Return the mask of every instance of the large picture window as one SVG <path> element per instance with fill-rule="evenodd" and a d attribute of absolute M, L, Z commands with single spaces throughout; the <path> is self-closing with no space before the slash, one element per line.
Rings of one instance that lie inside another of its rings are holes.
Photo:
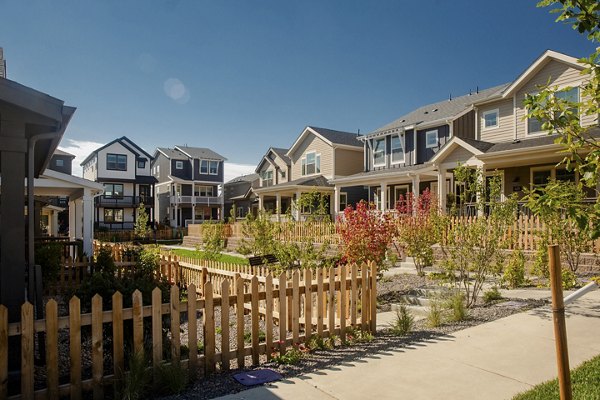
<path fill-rule="evenodd" d="M 201 160 L 200 167 L 200 173 L 202 174 L 213 175 L 217 175 L 218 173 L 219 162 L 218 161 L 210 160 Z"/>
<path fill-rule="evenodd" d="M 320 155 L 314 152 L 310 152 L 301 160 L 302 166 L 302 175 L 310 175 L 320 173 Z"/>
<path fill-rule="evenodd" d="M 118 198 L 122 198 L 124 193 L 124 189 L 123 184 L 119 184 L 107 183 L 108 184 L 104 184 L 104 195 L 105 197 Z"/>
<path fill-rule="evenodd" d="M 123 209 L 111 209 L 105 208 L 104 211 L 104 222 L 109 223 L 120 223 L 124 222 L 124 213 Z"/>
<path fill-rule="evenodd" d="M 404 148 L 404 136 L 400 136 L 394 135 L 391 139 L 391 158 L 392 163 L 400 163 L 405 161 Z"/>
<path fill-rule="evenodd" d="M 110 170 L 126 171 L 127 169 L 127 157 L 126 155 L 118 154 L 114 154 L 108 153 L 107 156 L 107 169 Z"/>

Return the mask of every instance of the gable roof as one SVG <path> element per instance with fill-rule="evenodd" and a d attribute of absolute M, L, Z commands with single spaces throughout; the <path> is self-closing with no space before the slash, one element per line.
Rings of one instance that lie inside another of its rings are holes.
<path fill-rule="evenodd" d="M 289 149 L 286 154 L 289 156 L 302 141 L 310 134 L 312 134 L 318 137 L 324 141 L 329 145 L 333 147 L 343 147 L 351 149 L 360 150 L 364 147 L 363 143 L 357 138 L 359 137 L 357 133 L 338 131 L 329 129 L 310 126 L 307 126 L 302 132 L 291 147 Z"/>
<path fill-rule="evenodd" d="M 504 89 L 510 84 L 508 83 L 497 86 L 454 98 L 437 102 L 420 107 L 406 114 L 392 122 L 368 134 L 366 137 L 376 136 L 385 132 L 397 129 L 403 129 L 407 127 L 410 129 L 414 126 L 424 125 L 438 121 L 442 124 L 447 120 L 452 119 L 459 116 L 470 108 L 476 102 L 484 100 L 494 96 L 499 96 Z"/>
<path fill-rule="evenodd" d="M 54 152 L 54 154 L 52 155 L 67 156 L 65 157 L 75 158 L 76 156 L 72 154 L 57 148 Z"/>
<path fill-rule="evenodd" d="M 540 71 L 547 63 L 553 60 L 564 63 L 576 69 L 583 70 L 585 66 L 577 62 L 577 58 L 551 50 L 547 50 L 540 56 L 522 73 L 503 91 L 502 96 L 504 98 L 511 96 L 521 87 L 534 75 Z"/>
<path fill-rule="evenodd" d="M 126 136 L 122 136 L 96 149 L 85 158 L 80 164 L 82 166 L 89 162 L 98 152 L 106 148 L 115 143 L 119 143 L 134 154 L 139 158 L 147 157 L 147 159 L 152 160 L 152 156 L 143 149 L 128 138 Z"/>
<path fill-rule="evenodd" d="M 226 185 L 231 184 L 242 182 L 253 182 L 258 179 L 259 179 L 259 174 L 255 173 L 251 173 L 253 174 L 248 174 L 239 176 L 232 179 L 225 183 Z"/>
<path fill-rule="evenodd" d="M 185 155 L 190 158 L 197 159 L 205 159 L 222 161 L 226 161 L 226 158 L 217 153 L 210 149 L 206 148 L 197 147 L 179 146 L 175 146 L 175 149 L 178 150 Z"/>
<path fill-rule="evenodd" d="M 277 167 L 269 157 L 269 153 L 274 153 L 278 157 L 282 159 L 288 167 L 291 166 L 291 158 L 287 155 L 288 149 L 280 148 L 270 147 L 257 165 L 255 172 L 259 172 L 263 164 L 266 162 Z"/>
<path fill-rule="evenodd" d="M 469 139 L 461 138 L 454 136 L 447 142 L 442 147 L 428 162 L 434 163 L 440 160 L 444 160 L 454 149 L 460 147 L 468 151 L 474 155 L 479 155 L 483 154 L 495 145 L 489 142 L 480 141 L 473 139 Z"/>

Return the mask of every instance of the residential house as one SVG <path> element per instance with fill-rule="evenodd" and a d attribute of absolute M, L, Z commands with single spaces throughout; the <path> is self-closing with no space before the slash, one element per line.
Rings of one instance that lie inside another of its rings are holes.
<path fill-rule="evenodd" d="M 172 148 L 157 148 L 154 155 L 154 159 L 151 166 L 153 176 L 158 180 L 155 205 L 157 212 L 157 221 L 176 227 L 182 227 L 192 223 L 200 223 L 206 221 L 224 220 L 224 200 L 221 192 L 224 181 L 224 166 L 225 158 L 212 150 L 205 148 L 182 146 L 176 146 Z"/>
<path fill-rule="evenodd" d="M 224 184 L 223 194 L 224 196 L 224 215 L 227 219 L 231 216 L 237 219 L 243 219 L 249 214 L 256 214 L 258 207 L 257 199 L 254 191 L 260 184 L 260 178 L 258 174 L 254 173 L 240 176 L 232 179 Z"/>
<path fill-rule="evenodd" d="M 342 208 L 341 204 L 336 205 L 329 201 L 334 192 L 334 186 L 329 183 L 330 180 L 360 172 L 363 167 L 363 144 L 356 133 L 345 132 L 322 128 L 307 126 L 288 150 L 274 148 L 270 148 L 258 165 L 256 171 L 260 176 L 260 187 L 254 190 L 259 198 L 259 208 L 273 211 L 276 217 L 280 219 L 282 214 L 289 212 L 299 221 L 310 211 L 296 206 L 303 193 L 315 191 L 321 194 L 325 199 L 331 214 Z M 347 204 L 357 201 L 365 195 L 363 186 L 347 187 L 342 200 Z"/>
<path fill-rule="evenodd" d="M 68 215 L 69 196 L 57 196 L 55 197 L 45 197 L 42 202 L 41 217 L 40 224 L 36 224 L 36 227 L 40 227 L 41 232 L 35 236 L 42 234 L 54 237 L 68 233 Z M 59 149 L 56 149 L 50 160 L 47 169 L 52 170 L 67 175 L 72 175 L 72 163 L 75 156 Z"/>
<path fill-rule="evenodd" d="M 559 88 L 571 88 L 560 95 L 576 101 L 581 99 L 582 72 L 583 66 L 573 57 L 549 50 L 544 53 L 520 75 L 514 81 L 485 90 L 475 90 L 467 95 L 424 106 L 369 134 L 362 138 L 365 148 L 364 171 L 358 174 L 332 180 L 337 193 L 341 193 L 347 185 L 363 184 L 370 187 L 368 199 L 384 210 L 393 209 L 400 196 L 410 191 L 417 195 L 427 188 L 437 195 L 440 206 L 446 208 L 448 201 L 456 201 L 453 171 L 459 164 L 483 168 L 488 175 L 499 174 L 503 180 L 503 196 L 515 193 L 522 197 L 524 188 L 545 184 L 549 178 L 568 180 L 578 180 L 576 174 L 556 165 L 565 155 L 558 152 L 563 148 L 554 143 L 554 137 L 542 131 L 540 122 L 526 117 L 527 113 L 523 102 L 527 93 L 535 93 L 540 85 L 548 83 Z M 598 124 L 597 116 L 585 116 L 580 117 L 582 126 L 593 126 Z"/>
<path fill-rule="evenodd" d="M 130 230 L 134 228 L 139 205 L 144 204 L 149 216 L 149 221 L 154 221 L 154 196 L 156 179 L 150 172 L 151 155 L 127 137 L 123 136 L 112 141 L 92 152 L 81 164 L 83 168 L 83 178 L 104 184 L 104 195 L 95 198 L 95 223 L 98 228 L 114 230 Z"/>

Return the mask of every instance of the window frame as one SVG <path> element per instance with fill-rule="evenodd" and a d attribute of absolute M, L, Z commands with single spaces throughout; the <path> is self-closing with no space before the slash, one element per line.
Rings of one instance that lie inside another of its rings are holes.
<path fill-rule="evenodd" d="M 105 183 L 104 186 L 104 192 L 103 196 L 106 198 L 121 199 L 124 197 L 124 184 L 120 183 Z M 120 195 L 115 195 L 115 186 L 120 186 L 121 190 Z M 106 194 L 107 190 L 106 191 L 107 186 L 112 186 L 111 194 L 109 195 Z"/>
<path fill-rule="evenodd" d="M 127 154 L 107 153 L 106 156 L 106 168 L 107 170 L 118 171 L 127 171 Z M 110 162 L 109 159 L 112 156 L 116 157 L 114 162 Z M 124 163 L 119 161 L 120 157 L 124 158 Z M 117 167 L 121 164 L 125 165 L 124 166 L 124 168 L 121 168 Z M 110 167 L 112 163 L 113 167 Z"/>
<path fill-rule="evenodd" d="M 182 170 L 184 169 L 184 165 L 182 160 L 175 160 L 175 169 L 178 170 Z"/>
<path fill-rule="evenodd" d="M 137 168 L 140 169 L 145 169 L 145 167 L 146 161 L 144 160 L 138 160 L 137 163 Z"/>
<path fill-rule="evenodd" d="M 379 138 L 373 139 L 372 156 L 373 165 L 374 167 L 378 167 L 385 166 L 386 164 L 386 139 L 384 136 L 383 138 Z M 383 153 L 382 162 L 378 163 L 376 163 L 376 155 L 380 153 L 381 152 Z M 383 142 L 383 149 L 381 150 L 377 150 L 377 145 L 379 142 Z"/>
<path fill-rule="evenodd" d="M 403 135 L 392 135 L 390 141 L 390 160 L 392 165 L 395 165 L 405 163 L 406 158 L 405 151 L 405 136 Z M 399 140 L 402 157 L 402 159 L 400 160 L 394 160 L 394 139 L 396 138 Z"/>
<path fill-rule="evenodd" d="M 320 163 L 321 159 L 321 153 L 317 153 L 317 152 L 313 150 L 305 153 L 303 158 L 301 160 L 301 172 L 302 176 L 307 176 L 316 175 L 321 173 L 321 167 Z M 308 161 L 309 155 L 314 155 L 314 161 L 309 164 Z M 314 172 L 309 173 L 308 170 L 309 165 L 314 165 Z"/>
<path fill-rule="evenodd" d="M 482 112 L 481 119 L 482 117 L 482 131 L 484 131 L 496 129 L 500 127 L 499 114 L 499 108 L 494 108 L 496 109 L 492 109 Z M 487 126 L 486 125 L 487 119 L 486 121 L 486 116 L 491 115 L 491 114 L 495 114 L 495 121 L 496 121 L 495 125 Z"/>
<path fill-rule="evenodd" d="M 339 208 L 338 212 L 343 212 L 348 205 L 348 196 L 346 192 L 340 192 L 339 195 Z M 342 199 L 343 198 L 346 200 L 342 201 Z M 344 205 L 342 208 L 342 204 Z"/>
<path fill-rule="evenodd" d="M 104 208 L 104 217 L 103 222 L 106 223 L 124 223 L 124 209 L 122 208 Z M 118 211 L 120 215 L 120 220 L 116 219 L 117 213 Z M 106 218 L 110 214 L 110 218 Z"/>
<path fill-rule="evenodd" d="M 432 148 L 438 148 L 439 146 L 439 134 L 438 129 L 433 129 L 435 130 L 430 130 L 425 132 L 425 146 L 427 149 Z M 435 135 L 435 145 L 429 143 L 429 135 L 434 133 Z"/>
<path fill-rule="evenodd" d="M 537 136 L 542 135 L 547 133 L 542 127 L 543 123 L 542 121 L 538 121 L 537 118 L 533 118 L 526 117 L 526 137 L 531 136 Z M 578 82 L 571 85 L 561 85 L 552 96 L 556 95 L 556 92 L 560 92 L 568 88 L 577 89 L 578 98 L 576 102 L 581 102 L 581 82 Z M 529 121 L 534 120 L 540 123 L 540 130 L 536 131 L 530 131 Z M 578 109 L 577 113 L 579 120 L 581 126 L 581 114 Z M 536 91 L 529 93 L 530 95 L 534 95 L 540 93 Z"/>
<path fill-rule="evenodd" d="M 64 167 L 64 159 L 56 159 L 55 162 L 55 166 L 58 167 Z"/>
<path fill-rule="evenodd" d="M 219 167 L 219 161 L 213 160 L 209 160 L 208 163 L 208 174 L 211 175 L 218 175 Z M 213 165 L 216 165 L 214 172 L 212 172 L 213 170 Z"/>
<path fill-rule="evenodd" d="M 261 173 L 261 187 L 266 187 L 273 186 L 274 182 L 273 177 L 273 170 L 266 170 Z M 270 177 L 268 180 L 266 177 L 269 173 Z M 264 184 L 267 183 L 270 182 L 270 184 Z"/>

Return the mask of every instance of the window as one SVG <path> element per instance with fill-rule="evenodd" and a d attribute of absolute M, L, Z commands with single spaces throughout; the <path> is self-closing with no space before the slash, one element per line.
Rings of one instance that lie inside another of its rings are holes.
<path fill-rule="evenodd" d="M 145 165 L 146 161 L 142 160 L 138 160 L 137 163 L 137 167 L 140 169 L 144 169 L 145 167 Z"/>
<path fill-rule="evenodd" d="M 273 184 L 273 171 L 271 170 L 266 171 L 262 172 L 261 176 L 262 180 L 262 185 L 263 187 L 272 186 Z"/>
<path fill-rule="evenodd" d="M 58 167 L 63 167 L 64 165 L 64 160 L 60 159 L 56 159 L 55 162 L 55 166 Z"/>
<path fill-rule="evenodd" d="M 200 160 L 200 173 L 202 174 L 217 175 L 218 173 L 219 161 Z"/>
<path fill-rule="evenodd" d="M 483 120 L 483 129 L 490 129 L 497 128 L 499 125 L 498 116 L 499 118 L 499 110 L 497 109 L 493 109 L 495 110 L 491 110 L 483 112 L 482 116 Z"/>
<path fill-rule="evenodd" d="M 394 135 L 391 139 L 391 151 L 392 163 L 399 163 L 404 162 L 405 158 L 404 157 L 404 151 L 403 146 L 404 148 L 403 140 L 404 142 L 404 136 L 398 136 Z"/>
<path fill-rule="evenodd" d="M 286 171 L 283 171 L 282 169 L 281 173 L 281 177 L 284 178 L 286 177 Z"/>
<path fill-rule="evenodd" d="M 183 161 L 176 161 L 175 164 L 175 168 L 178 170 L 182 170 L 183 168 Z"/>
<path fill-rule="evenodd" d="M 104 185 L 104 196 L 107 197 L 118 198 L 122 198 L 124 192 L 123 188 L 123 184 L 118 184 L 108 183 Z"/>
<path fill-rule="evenodd" d="M 378 166 L 385 165 L 385 138 L 381 138 L 374 141 L 373 152 L 373 164 L 374 166 Z"/>
<path fill-rule="evenodd" d="M 104 222 L 109 223 L 121 223 L 125 220 L 123 218 L 124 214 L 123 209 L 106 209 L 105 207 L 104 212 Z"/>
<path fill-rule="evenodd" d="M 339 204 L 339 211 L 344 211 L 346 208 L 348 204 L 347 195 L 347 193 L 340 193 Z"/>
<path fill-rule="evenodd" d="M 534 188 L 539 187 L 544 187 L 552 177 L 552 168 L 548 168 L 550 169 L 538 170 L 532 170 L 532 185 Z"/>
<path fill-rule="evenodd" d="M 108 155 L 107 153 L 107 169 L 110 170 L 126 171 L 127 169 L 127 157 L 126 155 L 118 154 L 113 154 L 109 153 Z"/>
<path fill-rule="evenodd" d="M 579 87 L 575 87 L 562 91 L 561 91 L 555 93 L 556 98 L 561 99 L 567 102 L 571 103 L 575 103 L 579 102 Z M 574 115 L 578 115 L 578 109 L 577 107 L 573 107 L 569 109 Z"/>
<path fill-rule="evenodd" d="M 218 173 L 218 168 L 219 164 L 218 161 L 210 161 L 209 164 L 209 174 L 212 175 L 217 175 Z"/>
<path fill-rule="evenodd" d="M 213 187 L 211 186 L 200 186 L 198 189 L 199 191 L 197 195 L 198 195 L 201 197 L 209 197 L 213 196 Z"/>
<path fill-rule="evenodd" d="M 320 154 L 316 154 L 315 152 L 310 152 L 305 154 L 307 155 L 301 160 L 302 166 L 302 175 L 310 175 L 320 173 Z"/>
<path fill-rule="evenodd" d="M 568 182 L 572 182 L 575 183 L 576 181 L 576 174 L 574 168 L 570 171 L 565 168 L 560 168 L 562 169 L 557 169 L 555 172 L 555 179 L 558 181 Z"/>
<path fill-rule="evenodd" d="M 426 148 L 433 148 L 438 147 L 438 131 L 436 130 L 426 131 Z"/>

